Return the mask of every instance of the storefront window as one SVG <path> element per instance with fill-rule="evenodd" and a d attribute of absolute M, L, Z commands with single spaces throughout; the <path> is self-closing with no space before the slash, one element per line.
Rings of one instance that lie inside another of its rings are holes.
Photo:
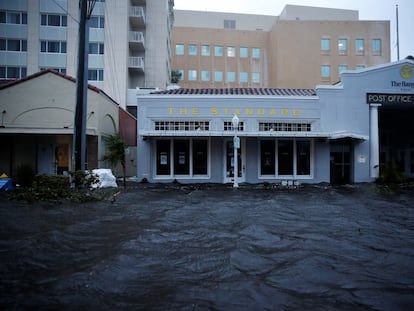
<path fill-rule="evenodd" d="M 157 143 L 157 158 L 156 169 L 157 175 L 170 175 L 170 141 L 168 140 L 158 140 Z"/>
<path fill-rule="evenodd" d="M 265 140 L 261 141 L 261 175 L 275 175 L 275 141 L 273 140 Z"/>
<path fill-rule="evenodd" d="M 189 173 L 189 141 L 187 140 L 175 140 L 174 143 L 174 174 L 177 175 L 188 175 Z"/>
<path fill-rule="evenodd" d="M 207 162 L 208 158 L 207 156 L 208 144 L 207 140 L 194 140 L 193 143 L 193 174 L 196 175 L 206 175 L 207 173 Z"/>
<path fill-rule="evenodd" d="M 296 140 L 297 166 L 297 175 L 310 175 L 310 141 L 308 140 L 298 140 L 297 142 Z"/>
<path fill-rule="evenodd" d="M 282 140 L 278 141 L 278 175 L 293 175 L 293 141 L 289 140 Z"/>
<path fill-rule="evenodd" d="M 156 144 L 157 152 L 156 175 L 161 176 L 169 176 L 174 175 L 181 176 L 204 175 L 208 174 L 208 139 L 175 139 L 173 140 L 158 140 Z"/>
<path fill-rule="evenodd" d="M 287 176 L 285 175 L 293 176 L 307 176 L 311 175 L 311 150 L 312 140 L 291 140 L 287 139 L 273 140 L 269 139 L 260 141 L 260 176 Z"/>

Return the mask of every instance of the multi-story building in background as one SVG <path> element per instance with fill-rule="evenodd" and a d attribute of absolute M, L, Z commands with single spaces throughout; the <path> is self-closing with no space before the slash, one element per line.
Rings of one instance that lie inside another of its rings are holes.
<path fill-rule="evenodd" d="M 173 21 L 173 0 L 96 0 L 89 24 L 89 43 L 88 78 L 89 82 L 103 90 L 124 108 L 130 103 L 136 105 L 136 87 L 154 87 L 165 88 L 169 83 L 171 69 L 170 62 L 171 42 L 170 38 Z M 47 68 L 51 68 L 71 76 L 76 76 L 79 20 L 79 0 L 0 0 L 0 79 L 18 79 Z"/>
<path fill-rule="evenodd" d="M 390 62 L 390 21 L 360 21 L 358 11 L 350 10 L 309 7 L 287 5 L 279 16 L 271 16 L 210 12 L 176 10 L 172 39 L 173 44 L 172 69 L 181 72 L 180 86 L 191 88 L 256 87 L 299 88 L 313 88 L 319 84 L 333 84 L 337 82 L 342 71 L 349 69 L 358 69 Z"/>

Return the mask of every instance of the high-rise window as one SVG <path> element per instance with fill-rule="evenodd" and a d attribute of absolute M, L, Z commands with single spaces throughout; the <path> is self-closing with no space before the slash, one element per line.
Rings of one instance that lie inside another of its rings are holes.
<path fill-rule="evenodd" d="M 382 48 L 381 47 L 381 39 L 373 39 L 372 42 L 372 53 L 376 55 L 380 55 L 381 53 Z"/>
<path fill-rule="evenodd" d="M 248 73 L 246 72 L 240 72 L 239 75 L 239 79 L 240 83 L 247 83 L 248 81 Z"/>
<path fill-rule="evenodd" d="M 218 56 L 219 57 L 223 56 L 223 47 L 221 46 L 215 46 L 214 49 L 214 56 Z"/>
<path fill-rule="evenodd" d="M 7 51 L 21 51 L 26 52 L 27 50 L 27 40 L 15 39 L 0 39 L 0 50 Z"/>
<path fill-rule="evenodd" d="M 321 77 L 324 79 L 329 79 L 330 77 L 330 66 L 328 65 L 322 65 L 321 68 Z"/>
<path fill-rule="evenodd" d="M 197 45 L 193 44 L 189 44 L 191 45 L 188 45 L 188 55 L 194 56 L 197 55 Z"/>
<path fill-rule="evenodd" d="M 67 17 L 66 15 L 50 14 L 41 14 L 41 25 L 44 26 L 53 26 L 66 27 L 67 25 Z"/>
<path fill-rule="evenodd" d="M 66 53 L 66 42 L 62 41 L 52 41 L 42 40 L 41 43 L 41 51 L 39 52 L 46 53 Z"/>
<path fill-rule="evenodd" d="M 343 38 L 338 40 L 338 50 L 339 54 L 346 54 L 347 52 L 348 47 L 347 46 L 347 39 L 343 39 Z"/>
<path fill-rule="evenodd" d="M 184 55 L 184 44 L 176 44 L 176 46 L 175 51 L 176 55 Z"/>
<path fill-rule="evenodd" d="M 201 48 L 201 55 L 204 56 L 210 56 L 210 46 L 208 45 L 202 45 Z"/>
<path fill-rule="evenodd" d="M 235 29 L 236 27 L 236 21 L 234 20 L 224 20 L 224 28 L 227 29 Z"/>
<path fill-rule="evenodd" d="M 26 77 L 27 73 L 27 69 L 26 67 L 8 66 L 0 66 L 0 79 L 20 79 Z"/>
<path fill-rule="evenodd" d="M 89 54 L 102 55 L 104 54 L 104 45 L 103 43 L 93 42 L 91 43 L 89 43 Z"/>
<path fill-rule="evenodd" d="M 227 82 L 235 82 L 236 79 L 234 78 L 236 77 L 235 72 L 227 72 Z"/>
<path fill-rule="evenodd" d="M 252 58 L 260 58 L 261 56 L 261 49 L 259 48 L 252 48 Z"/>
<path fill-rule="evenodd" d="M 235 57 L 236 51 L 235 47 L 227 47 L 227 57 Z"/>
<path fill-rule="evenodd" d="M 364 48 L 365 50 L 364 43 L 364 39 L 356 39 L 355 42 L 355 50 L 356 54 L 361 55 L 365 54 L 364 53 Z"/>
<path fill-rule="evenodd" d="M 25 12 L 18 12 L 0 11 L 0 23 L 15 24 L 27 24 L 27 13 Z"/>
<path fill-rule="evenodd" d="M 253 72 L 252 75 L 252 83 L 260 83 L 260 72 Z"/>
<path fill-rule="evenodd" d="M 103 16 L 91 16 L 89 20 L 89 21 L 90 28 L 104 28 L 104 24 L 105 24 Z"/>
<path fill-rule="evenodd" d="M 103 69 L 88 69 L 88 80 L 91 81 L 103 81 L 104 77 L 104 73 Z"/>
<path fill-rule="evenodd" d="M 215 71 L 214 74 L 214 81 L 217 82 L 222 82 L 223 80 L 223 72 L 221 71 Z"/>
<path fill-rule="evenodd" d="M 202 70 L 201 73 L 201 80 L 204 81 L 210 81 L 210 71 L 206 70 Z"/>
<path fill-rule="evenodd" d="M 248 56 L 248 48 L 246 47 L 240 47 L 239 54 L 240 52 L 240 58 L 247 58 Z"/>
<path fill-rule="evenodd" d="M 321 51 L 324 52 L 329 52 L 330 50 L 330 39 L 328 38 L 322 38 L 321 41 Z"/>
<path fill-rule="evenodd" d="M 197 79 L 197 70 L 188 70 L 188 80 L 191 81 L 196 81 Z"/>

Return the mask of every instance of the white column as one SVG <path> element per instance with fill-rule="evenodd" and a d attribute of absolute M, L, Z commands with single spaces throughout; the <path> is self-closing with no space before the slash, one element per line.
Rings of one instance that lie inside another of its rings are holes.
<path fill-rule="evenodd" d="M 378 108 L 382 105 L 378 104 L 370 104 L 370 178 L 377 178 L 379 175 L 379 137 L 378 116 Z"/>

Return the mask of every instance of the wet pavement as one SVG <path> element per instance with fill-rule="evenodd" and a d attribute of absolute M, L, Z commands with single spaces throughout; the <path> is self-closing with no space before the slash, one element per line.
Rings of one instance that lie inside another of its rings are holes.
<path fill-rule="evenodd" d="M 0 196 L 0 309 L 6 310 L 330 310 L 414 310 L 414 189 L 406 189 L 393 194 L 380 192 L 371 184 L 334 188 L 321 185 L 308 186 L 297 189 L 265 189 L 261 186 L 244 186 L 236 190 L 228 186 L 194 186 L 138 184 L 117 196 L 115 202 L 50 204 L 42 203 L 34 205 L 7 201 L 4 196 Z"/>

